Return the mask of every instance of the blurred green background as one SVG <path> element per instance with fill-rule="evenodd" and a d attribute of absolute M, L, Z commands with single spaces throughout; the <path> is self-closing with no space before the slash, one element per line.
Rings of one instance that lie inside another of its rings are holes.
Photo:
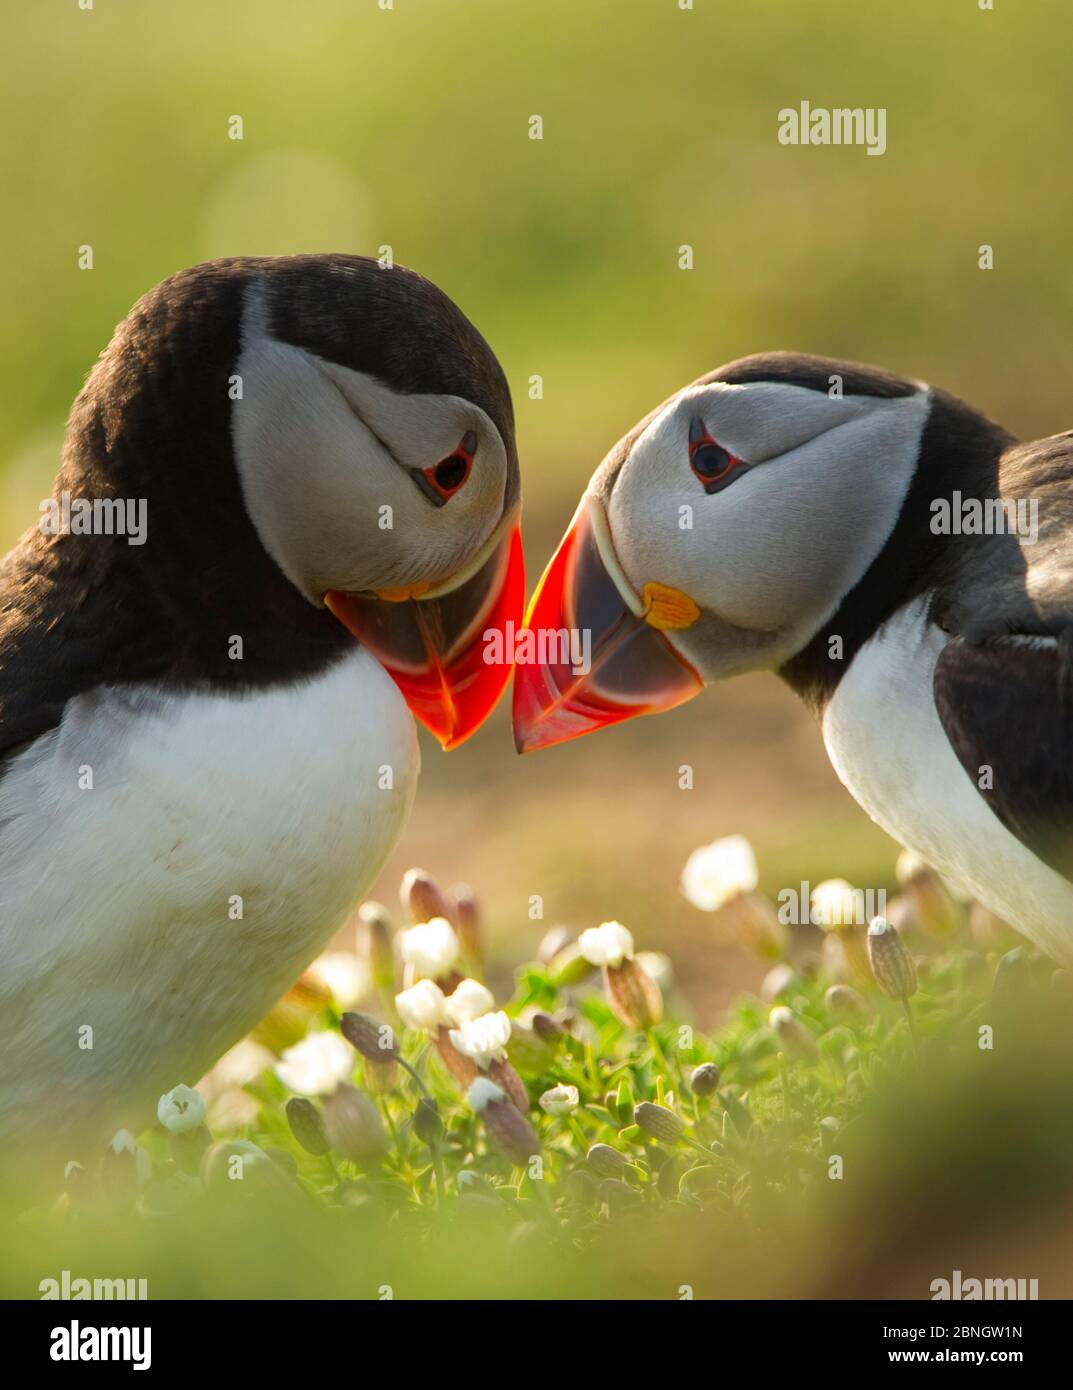
<path fill-rule="evenodd" d="M 959 392 L 1027 438 L 1066 428 L 1073 209 L 1068 58 L 1073 19 L 1067 0 L 978 8 L 977 0 L 910 0 L 866 7 L 853 0 L 698 0 L 684 12 L 675 0 L 397 0 L 390 11 L 371 0 L 149 4 L 128 0 L 6 4 L 2 168 L 0 526 L 9 543 L 33 520 L 56 467 L 66 410 L 114 325 L 143 291 L 178 268 L 213 256 L 331 250 L 375 254 L 381 245 L 442 285 L 492 342 L 513 386 L 522 459 L 530 566 L 535 579 L 595 463 L 644 411 L 699 373 L 743 353 L 782 346 L 873 361 Z M 737 680 L 678 711 L 522 760 L 513 753 L 505 707 L 475 741 L 448 757 L 428 742 L 417 811 L 380 885 L 386 897 L 408 863 L 472 882 L 483 896 L 500 961 L 516 963 L 553 921 L 625 920 L 641 944 L 670 950 L 703 1023 L 761 967 L 711 943 L 705 920 L 677 896 L 678 870 L 693 846 L 736 830 L 755 841 L 767 890 L 839 873 L 865 886 L 891 886 L 894 847 L 837 785 L 810 719 L 774 678 Z M 783 148 L 776 140 L 778 110 L 800 103 L 887 108 L 888 150 L 878 159 L 859 148 Z M 695 790 L 678 790 L 678 767 L 695 767 Z M 994 246 L 995 270 L 977 268 L 980 244 Z M 78 246 L 93 245 L 94 270 L 78 270 Z M 678 247 L 693 246 L 694 270 L 678 269 Z M 532 894 L 544 898 L 544 922 L 527 917 Z M 228 118 L 243 116 L 244 140 L 228 139 Z M 544 140 L 528 139 L 528 118 L 543 117 Z M 531 375 L 544 378 L 543 400 L 528 399 Z"/>

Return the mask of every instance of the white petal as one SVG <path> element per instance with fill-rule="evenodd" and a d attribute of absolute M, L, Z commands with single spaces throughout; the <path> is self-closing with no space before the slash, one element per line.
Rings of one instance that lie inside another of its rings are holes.
<path fill-rule="evenodd" d="M 583 957 L 591 964 L 598 967 L 619 965 L 625 959 L 633 958 L 634 946 L 632 935 L 627 928 L 617 921 L 608 921 L 597 927 L 587 929 L 581 933 L 578 939 L 578 947 Z"/>
<path fill-rule="evenodd" d="M 326 1031 L 312 1034 L 285 1051 L 276 1066 L 276 1074 L 288 1088 L 300 1094 L 311 1095 L 327 1094 L 352 1075 L 354 1067 L 354 1055 L 350 1047 L 338 1033 Z"/>
<path fill-rule="evenodd" d="M 451 1022 L 460 1026 L 495 1009 L 495 1002 L 491 991 L 479 981 L 468 978 L 460 982 L 445 1001 L 446 1012 Z"/>
<path fill-rule="evenodd" d="M 434 918 L 428 922 L 411 928 L 399 934 L 400 951 L 403 961 L 412 967 L 417 976 L 436 978 L 446 974 L 454 967 L 460 952 L 458 938 L 449 922 L 443 918 Z"/>
<path fill-rule="evenodd" d="M 683 894 L 692 905 L 703 911 L 716 911 L 735 895 L 754 891 L 758 882 L 758 872 L 754 853 L 748 840 L 743 835 L 730 835 L 694 850 L 683 868 L 680 879 L 680 887 Z"/>
<path fill-rule="evenodd" d="M 432 979 L 423 979 L 407 990 L 400 992 L 395 998 L 396 1009 L 405 1026 L 415 1030 L 433 1029 L 449 1022 L 444 996 L 438 985 Z"/>

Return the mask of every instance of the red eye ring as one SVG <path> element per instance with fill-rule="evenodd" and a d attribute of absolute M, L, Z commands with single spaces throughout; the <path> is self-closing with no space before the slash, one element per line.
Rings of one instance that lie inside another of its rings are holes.
<path fill-rule="evenodd" d="M 689 440 L 689 460 L 694 474 L 709 493 L 719 490 L 729 482 L 737 469 L 748 471 L 748 465 L 720 445 L 709 433 L 703 421 L 697 416 L 690 423 Z"/>
<path fill-rule="evenodd" d="M 478 442 L 476 433 L 468 430 L 453 453 L 428 468 L 419 471 L 420 476 L 427 485 L 430 495 L 442 505 L 464 486 L 471 472 Z"/>

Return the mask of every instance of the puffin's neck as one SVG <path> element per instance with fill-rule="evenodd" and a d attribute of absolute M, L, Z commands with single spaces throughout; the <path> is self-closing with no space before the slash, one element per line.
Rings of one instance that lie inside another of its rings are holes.
<path fill-rule="evenodd" d="M 47 632 L 70 695 L 80 686 L 137 681 L 241 690 L 313 675 L 353 646 L 353 639 L 326 610 L 313 607 L 291 584 L 265 550 L 247 513 L 231 446 L 229 389 L 237 358 L 241 279 L 236 276 L 209 284 L 200 299 L 168 297 L 167 283 L 143 301 L 119 329 L 71 410 L 62 465 L 54 487 L 55 497 L 135 499 L 145 522 L 145 544 L 130 545 L 126 536 L 28 533 L 6 564 L 6 600 L 22 610 L 24 632 Z"/>
<path fill-rule="evenodd" d="M 952 395 L 933 389 L 931 408 L 922 436 L 916 470 L 890 535 L 858 583 L 842 598 L 837 610 L 801 651 L 779 669 L 778 674 L 820 716 L 859 649 L 893 613 L 912 600 L 929 591 L 938 597 L 957 578 L 958 538 L 934 533 L 932 503 L 959 491 L 966 499 L 998 496 L 999 457 L 1015 438 Z"/>

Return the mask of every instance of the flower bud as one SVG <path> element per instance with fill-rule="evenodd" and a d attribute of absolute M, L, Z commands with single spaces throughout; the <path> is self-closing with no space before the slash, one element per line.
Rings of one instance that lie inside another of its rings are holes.
<path fill-rule="evenodd" d="M 499 1201 L 497 1190 L 482 1174 L 470 1169 L 462 1169 L 457 1174 L 456 1183 L 460 1194 L 477 1195 L 494 1199 Z"/>
<path fill-rule="evenodd" d="M 776 965 L 769 970 L 762 981 L 760 989 L 760 996 L 766 1002 L 773 1005 L 780 996 L 790 993 L 799 983 L 797 974 L 793 967 L 784 962 Z"/>
<path fill-rule="evenodd" d="M 595 1174 L 600 1178 L 609 1179 L 621 1178 L 629 1166 L 629 1160 L 619 1151 L 604 1143 L 598 1143 L 591 1146 L 587 1153 L 587 1162 Z"/>
<path fill-rule="evenodd" d="M 447 898 L 431 875 L 418 868 L 412 868 L 404 874 L 400 888 L 400 900 L 414 924 L 424 924 L 436 918 L 450 919 L 450 905 Z"/>
<path fill-rule="evenodd" d="M 283 1176 L 263 1148 L 250 1141 L 233 1139 L 215 1142 L 204 1153 L 200 1168 L 201 1181 L 209 1192 L 249 1195 L 253 1193 L 278 1190 Z"/>
<path fill-rule="evenodd" d="M 684 1122 L 669 1108 L 649 1102 L 641 1102 L 634 1108 L 633 1117 L 636 1124 L 647 1134 L 665 1144 L 674 1144 L 680 1141 L 685 1131 Z"/>
<path fill-rule="evenodd" d="M 949 936 L 959 928 L 963 920 L 963 910 L 948 886 L 934 868 L 910 851 L 902 851 L 896 865 L 896 875 L 907 896 L 912 902 L 917 919 L 924 930 L 937 937 Z"/>
<path fill-rule="evenodd" d="M 818 1055 L 817 1045 L 811 1032 L 794 1014 L 787 1006 L 778 1006 L 770 1011 L 769 1021 L 781 1049 L 786 1053 L 804 1061 L 817 1059 Z"/>
<path fill-rule="evenodd" d="M 448 893 L 448 915 L 457 932 L 463 957 L 474 966 L 481 965 L 484 957 L 477 900 L 472 888 L 467 884 L 459 883 L 452 886 Z"/>
<path fill-rule="evenodd" d="M 537 960 L 544 965 L 548 965 L 561 950 L 568 945 L 571 939 L 571 931 L 562 924 L 553 926 L 546 931 L 537 948 Z"/>
<path fill-rule="evenodd" d="M 539 1011 L 533 1014 L 531 1018 L 531 1026 L 533 1030 L 544 1043 L 555 1043 L 564 1035 L 564 1031 L 559 1022 L 552 1015 Z"/>
<path fill-rule="evenodd" d="M 197 1090 L 185 1085 L 179 1085 L 160 1097 L 157 1108 L 157 1120 L 174 1135 L 198 1129 L 204 1124 L 207 1112 L 206 1103 Z"/>
<path fill-rule="evenodd" d="M 393 993 L 395 985 L 395 964 L 390 916 L 382 904 L 370 900 L 361 905 L 358 911 L 358 931 L 357 938 L 358 950 L 367 958 L 374 983 L 379 990 L 386 993 Z"/>
<path fill-rule="evenodd" d="M 530 1107 L 528 1092 L 524 1082 L 509 1060 L 505 1058 L 492 1059 L 488 1069 L 488 1077 L 503 1090 L 522 1115 L 527 1115 Z"/>
<path fill-rule="evenodd" d="M 835 1146 L 838 1142 L 842 1129 L 842 1124 L 836 1117 L 828 1115 L 822 1118 L 819 1123 L 821 1145 L 825 1154 L 829 1155 L 835 1151 Z"/>
<path fill-rule="evenodd" d="M 321 1113 L 313 1102 L 303 1097 L 292 1097 L 287 1103 L 285 1109 L 286 1117 L 292 1134 L 301 1147 L 314 1156 L 323 1157 L 329 1152 L 329 1145 Z"/>
<path fill-rule="evenodd" d="M 152 1174 L 152 1163 L 149 1155 L 128 1130 L 123 1129 L 116 1132 L 106 1148 L 100 1165 L 99 1174 L 102 1189 L 106 1192 L 124 1197 L 132 1195 L 135 1188 L 145 1186 Z"/>
<path fill-rule="evenodd" d="M 413 1120 L 413 1129 L 418 1138 L 429 1147 L 436 1145 L 443 1137 L 444 1127 L 436 1101 L 429 1097 L 423 1097 L 418 1101 Z"/>
<path fill-rule="evenodd" d="M 701 1096 L 709 1096 L 715 1093 L 719 1087 L 721 1075 L 719 1067 L 715 1063 L 706 1062 L 697 1066 L 692 1072 L 690 1078 L 690 1086 L 694 1094 Z"/>
<path fill-rule="evenodd" d="M 490 1139 L 515 1165 L 524 1165 L 528 1159 L 540 1153 L 539 1139 L 529 1122 L 502 1089 L 488 1078 L 478 1077 L 469 1090 L 468 1101 L 474 1112 L 480 1115 Z"/>
<path fill-rule="evenodd" d="M 345 1012 L 340 1019 L 340 1031 L 347 1040 L 363 1057 L 372 1062 L 382 1064 L 399 1058 L 399 1046 L 393 1030 L 390 1025 L 381 1022 L 367 1015 L 355 1012 Z"/>
<path fill-rule="evenodd" d="M 752 892 L 738 894 L 727 901 L 721 910 L 724 920 L 736 940 L 746 948 L 762 958 L 776 959 L 784 954 L 789 943 L 788 929 L 779 919 L 774 905 L 760 894 Z"/>
<path fill-rule="evenodd" d="M 885 918 L 876 917 L 868 928 L 868 953 L 873 975 L 880 988 L 890 997 L 906 1000 L 917 990 L 917 974 L 915 965 L 897 932 Z"/>
<path fill-rule="evenodd" d="M 830 1014 L 850 1020 L 864 1020 L 870 1015 L 871 1011 L 863 996 L 851 986 L 840 984 L 829 986 L 825 994 L 825 1004 Z"/>
<path fill-rule="evenodd" d="M 576 1086 L 560 1084 L 545 1091 L 539 1098 L 539 1105 L 548 1115 L 559 1116 L 573 1113 L 578 1107 L 579 1101 L 579 1092 Z"/>
<path fill-rule="evenodd" d="M 433 1035 L 433 1040 L 443 1063 L 450 1074 L 463 1088 L 468 1088 L 481 1073 L 474 1060 L 458 1051 L 451 1040 L 450 1031 L 445 1027 L 439 1027 Z"/>
<path fill-rule="evenodd" d="M 363 1163 L 379 1159 L 388 1149 L 388 1139 L 376 1106 L 365 1093 L 352 1086 L 343 1084 L 324 1099 L 324 1116 L 326 1133 L 333 1149 L 351 1161 Z"/>
<path fill-rule="evenodd" d="M 663 1011 L 662 995 L 654 979 L 633 958 L 624 958 L 620 964 L 603 966 L 604 985 L 612 1010 L 625 1027 L 635 1032 L 640 1032 L 660 1021 Z"/>

